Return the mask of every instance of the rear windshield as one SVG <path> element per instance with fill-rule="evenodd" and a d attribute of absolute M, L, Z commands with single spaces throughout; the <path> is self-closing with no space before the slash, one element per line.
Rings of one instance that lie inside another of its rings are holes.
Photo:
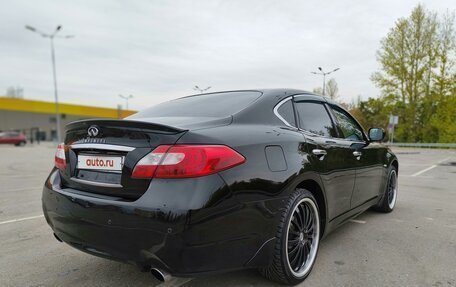
<path fill-rule="evenodd" d="M 162 103 L 139 112 L 128 118 L 168 117 L 226 117 L 235 114 L 246 107 L 261 96 L 261 92 L 249 91 L 244 91 L 240 92 L 231 92 L 210 94 L 186 97 Z"/>

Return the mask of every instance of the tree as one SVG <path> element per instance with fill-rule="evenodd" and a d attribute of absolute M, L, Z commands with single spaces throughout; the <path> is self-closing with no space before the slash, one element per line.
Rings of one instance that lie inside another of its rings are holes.
<path fill-rule="evenodd" d="M 377 59 L 382 69 L 371 76 L 371 80 L 381 89 L 383 98 L 387 97 L 390 110 L 400 116 L 401 122 L 396 131 L 396 138 L 401 141 L 427 141 L 434 142 L 439 140 L 440 130 L 444 127 L 432 125 L 437 109 L 449 108 L 439 102 L 452 102 L 446 98 L 455 96 L 455 75 L 454 66 L 455 50 L 454 13 L 448 13 L 439 19 L 436 13 L 427 11 L 422 5 L 417 5 L 409 17 L 399 19 L 383 40 L 377 54 Z"/>
<path fill-rule="evenodd" d="M 321 95 L 323 94 L 322 88 L 320 87 L 315 88 L 313 89 L 313 93 Z"/>
<path fill-rule="evenodd" d="M 16 98 L 23 98 L 24 92 L 23 93 L 23 88 L 19 87 L 20 86 L 16 87 L 10 86 L 12 87 L 8 87 L 6 91 L 6 95 L 7 97 Z"/>
<path fill-rule="evenodd" d="M 439 104 L 434 115 L 430 121 L 430 126 L 438 132 L 439 142 L 446 143 L 455 143 L 456 141 L 456 97 L 454 93 L 452 96 L 447 97 L 441 102 Z"/>
<path fill-rule="evenodd" d="M 456 86 L 455 75 L 454 70 L 456 62 L 455 56 L 456 50 L 456 42 L 455 17 L 455 13 L 447 12 L 440 23 L 440 28 L 437 36 L 438 40 L 436 54 L 437 61 L 439 62 L 438 69 L 433 79 L 434 83 L 434 93 L 443 96 L 450 96 L 455 94 Z"/>
<path fill-rule="evenodd" d="M 338 96 L 338 85 L 335 79 L 333 78 L 331 78 L 325 85 L 325 96 L 326 96 L 333 100 L 336 100 Z M 323 91 L 321 87 L 318 87 L 313 89 L 313 93 L 320 94 L 318 95 L 323 95 Z"/>
<path fill-rule="evenodd" d="M 326 96 L 333 100 L 336 100 L 338 96 L 338 85 L 335 79 L 333 78 L 332 78 L 327 82 L 326 87 Z"/>

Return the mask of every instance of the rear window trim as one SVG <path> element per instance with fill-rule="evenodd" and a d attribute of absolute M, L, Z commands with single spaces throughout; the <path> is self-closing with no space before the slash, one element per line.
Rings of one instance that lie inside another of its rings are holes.
<path fill-rule="evenodd" d="M 273 111 L 276 117 L 281 120 L 284 124 L 290 127 L 296 128 L 298 127 L 294 126 L 287 121 L 282 117 L 278 111 L 279 108 L 288 101 L 293 99 L 293 95 L 282 100 L 274 107 Z M 293 109 L 294 111 L 294 104 L 292 100 L 291 104 L 292 102 Z M 296 124 L 296 116 L 294 113 L 295 122 Z"/>

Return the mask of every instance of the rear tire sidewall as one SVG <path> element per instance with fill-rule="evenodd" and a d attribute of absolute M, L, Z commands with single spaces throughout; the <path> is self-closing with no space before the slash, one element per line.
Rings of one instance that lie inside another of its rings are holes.
<path fill-rule="evenodd" d="M 397 173 L 394 167 L 390 172 L 388 178 L 386 194 L 386 203 L 391 211 L 394 209 L 397 201 L 397 192 L 398 188 L 397 181 Z M 392 176 L 396 177 L 395 178 L 395 186 L 394 196 L 392 204 L 392 206 L 389 202 L 388 194 L 389 182 Z"/>
<path fill-rule="evenodd" d="M 308 190 L 302 189 L 299 196 L 294 200 L 293 204 L 289 210 L 286 219 L 286 223 L 283 228 L 281 249 L 282 265 L 284 268 L 284 272 L 289 280 L 290 284 L 298 284 L 304 280 L 310 274 L 315 262 L 318 255 L 318 251 L 319 247 L 321 231 L 320 227 L 321 225 L 320 219 L 320 215 L 317 202 L 313 196 Z M 312 260 L 310 267 L 304 274 L 298 277 L 291 271 L 288 260 L 287 247 L 287 239 L 288 231 L 291 219 L 293 212 L 297 206 L 297 205 L 301 203 L 303 199 L 310 200 L 314 207 L 316 212 L 317 219 L 318 225 L 318 237 L 316 243 L 317 243 L 316 247 L 315 254 L 311 260 Z"/>
<path fill-rule="evenodd" d="M 381 201 L 377 207 L 376 206 L 376 210 L 386 213 L 389 213 L 393 211 L 395 207 L 397 202 L 398 190 L 398 177 L 396 168 L 393 166 L 391 166 L 388 172 L 388 175 L 386 181 L 383 197 Z M 389 187 L 391 176 L 395 176 L 395 185 L 394 204 L 390 207 L 388 195 Z"/>

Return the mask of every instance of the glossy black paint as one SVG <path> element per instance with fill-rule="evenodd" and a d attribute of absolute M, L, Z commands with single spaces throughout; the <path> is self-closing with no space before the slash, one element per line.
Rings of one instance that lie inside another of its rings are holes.
<path fill-rule="evenodd" d="M 131 178 L 132 171 L 137 162 L 154 148 L 162 144 L 172 144 L 188 130 L 185 129 L 167 126 L 162 124 L 123 120 L 102 120 L 98 119 L 73 122 L 66 126 L 66 135 L 65 142 L 69 147 L 66 152 L 66 157 L 70 159 L 65 172 L 61 173 L 63 185 L 66 187 L 93 193 L 115 196 L 121 194 L 123 198 L 131 200 L 138 199 L 148 188 L 150 181 L 148 180 Z M 125 157 L 122 173 L 118 174 L 85 171 L 76 169 L 77 157 L 79 154 L 88 155 L 105 154 Z M 88 149 L 75 149 L 70 146 L 80 144 L 99 144 L 118 145 L 134 147 L 133 151 L 112 151 Z M 83 183 L 70 180 L 74 178 L 104 183 L 118 184 L 122 187 L 116 188 L 88 185 Z M 96 137 L 87 137 L 87 132 L 89 127 L 95 127 L 101 131 Z"/>
<path fill-rule="evenodd" d="M 87 142 L 101 141 L 105 144 L 113 143 L 137 147 L 134 151 L 125 152 L 125 163 L 120 180 L 124 187 L 119 189 L 93 187 L 73 182 L 76 170 L 74 163 L 77 151 L 69 147 L 66 152 L 69 163 L 65 172 L 54 169 L 45 183 L 42 200 L 45 217 L 58 238 L 81 250 L 99 256 L 162 269 L 172 274 L 181 276 L 267 266 L 270 262 L 281 208 L 290 194 L 298 187 L 310 190 L 317 199 L 321 215 L 322 236 L 327 234 L 349 219 L 379 202 L 385 187 L 388 170 L 398 164 L 395 155 L 386 147 L 379 143 L 371 143 L 363 131 L 364 140 L 355 142 L 338 137 L 323 137 L 286 124 L 274 114 L 274 108 L 284 100 L 318 102 L 326 106 L 332 120 L 336 123 L 329 106 L 338 104 L 300 90 L 262 90 L 262 95 L 252 104 L 230 117 L 201 119 L 158 118 L 136 119 L 129 121 L 84 121 L 69 125 L 65 144 L 69 146 Z M 224 144 L 236 150 L 246 158 L 246 163 L 219 173 L 199 178 L 136 180 L 130 178 L 133 167 L 141 157 L 158 145 L 175 144 Z M 95 139 L 86 137 L 85 130 L 92 125 L 97 125 L 108 133 Z M 323 149 L 328 152 L 324 157 L 313 155 L 314 149 Z M 353 155 L 354 151 L 363 153 L 358 159 Z"/>

